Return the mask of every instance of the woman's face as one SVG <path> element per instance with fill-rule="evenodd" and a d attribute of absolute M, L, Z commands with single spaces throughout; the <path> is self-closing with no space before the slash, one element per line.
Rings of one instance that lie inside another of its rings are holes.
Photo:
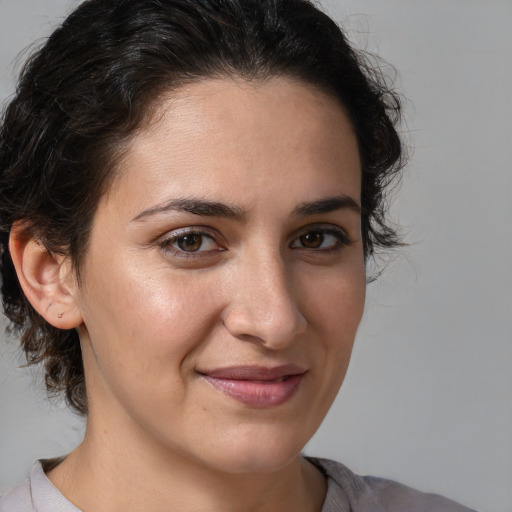
<path fill-rule="evenodd" d="M 344 111 L 335 100 L 314 89 L 283 77 L 264 81 L 209 80 L 185 86 L 160 103 L 152 123 L 134 138 L 121 164 L 120 175 L 97 209 L 77 300 L 84 320 L 80 330 L 90 406 L 89 435 L 115 435 L 115 444 L 128 446 L 133 456 L 144 456 L 151 452 L 173 458 L 185 458 L 206 467 L 232 472 L 272 471 L 294 460 L 322 421 L 344 378 L 364 304 L 365 272 L 360 229 L 360 163 L 355 135 Z"/>

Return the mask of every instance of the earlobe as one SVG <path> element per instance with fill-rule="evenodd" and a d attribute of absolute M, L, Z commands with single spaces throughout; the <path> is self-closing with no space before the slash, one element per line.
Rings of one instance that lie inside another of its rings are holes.
<path fill-rule="evenodd" d="M 11 231 L 9 243 L 10 254 L 16 270 L 19 281 L 25 295 L 36 311 L 49 323 L 55 327 L 62 329 L 72 329 L 82 324 L 83 320 L 75 298 L 76 285 L 70 285 L 71 273 L 71 266 L 68 259 L 62 256 L 50 253 L 35 237 L 20 224 L 15 224 Z"/>

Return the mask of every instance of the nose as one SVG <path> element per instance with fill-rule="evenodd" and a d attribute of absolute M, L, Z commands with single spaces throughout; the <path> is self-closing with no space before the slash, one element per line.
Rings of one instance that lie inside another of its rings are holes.
<path fill-rule="evenodd" d="M 279 256 L 272 256 L 256 255 L 250 259 L 240 264 L 232 278 L 232 291 L 230 304 L 225 311 L 223 320 L 226 328 L 234 337 L 260 344 L 272 350 L 283 349 L 291 343 L 295 337 L 306 329 L 307 321 L 299 309 L 297 301 L 297 285 L 287 271 L 284 263 Z"/>

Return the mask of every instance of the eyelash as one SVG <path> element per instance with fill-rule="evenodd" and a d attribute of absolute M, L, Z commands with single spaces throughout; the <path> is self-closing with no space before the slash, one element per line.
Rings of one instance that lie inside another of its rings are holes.
<path fill-rule="evenodd" d="M 293 244 L 297 241 L 306 236 L 311 234 L 320 235 L 324 238 L 327 236 L 333 236 L 335 240 L 334 246 L 325 249 L 319 248 L 296 247 L 300 249 L 308 251 L 320 252 L 324 254 L 330 253 L 338 251 L 344 247 L 352 244 L 352 240 L 343 229 L 332 226 L 328 227 L 320 225 L 321 226 L 309 226 L 302 233 L 295 237 L 293 241 L 289 245 L 290 248 L 294 248 Z"/>
<path fill-rule="evenodd" d="M 227 249 L 217 242 L 218 234 L 202 227 L 196 228 L 188 228 L 172 232 L 167 236 L 158 242 L 158 246 L 165 251 L 172 252 L 174 257 L 183 258 L 198 258 L 211 256 Z M 342 247 L 351 245 L 352 241 L 345 231 L 340 228 L 321 226 L 309 226 L 301 232 L 294 236 L 294 238 L 288 245 L 291 249 L 295 249 L 324 254 L 332 253 L 341 250 Z M 322 244 L 326 236 L 333 236 L 335 239 L 334 246 L 326 248 L 310 248 L 302 246 L 294 246 L 295 243 L 305 236 L 314 234 L 323 236 Z M 218 247 L 211 250 L 203 250 L 187 251 L 174 245 L 187 237 L 200 237 L 201 247 L 207 239 Z"/>
<path fill-rule="evenodd" d="M 172 252 L 174 257 L 183 258 L 193 258 L 204 257 L 211 254 L 225 251 L 226 249 L 217 242 L 218 235 L 202 227 L 197 228 L 188 228 L 176 231 L 171 233 L 160 241 L 158 244 L 162 250 Z M 201 245 L 203 245 L 205 239 L 212 241 L 217 247 L 217 249 L 206 251 L 197 250 L 195 251 L 187 251 L 173 246 L 173 244 L 177 244 L 181 240 L 183 240 L 187 237 L 195 237 L 201 237 Z"/>

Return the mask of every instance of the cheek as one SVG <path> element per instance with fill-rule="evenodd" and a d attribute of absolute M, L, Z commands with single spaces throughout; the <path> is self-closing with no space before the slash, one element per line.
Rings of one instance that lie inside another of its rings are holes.
<path fill-rule="evenodd" d="M 355 339 L 364 309 L 364 287 L 358 287 L 356 291 L 350 286 L 340 286 L 329 293 L 323 294 L 317 298 L 316 306 L 317 310 L 317 321 L 321 324 L 318 329 L 326 360 L 324 362 L 326 370 L 326 375 L 330 375 L 340 385 L 348 366 Z"/>
<path fill-rule="evenodd" d="M 207 278 L 196 279 L 170 272 L 164 265 L 146 272 L 124 265 L 99 265 L 100 271 L 88 275 L 86 294 L 83 301 L 84 321 L 93 350 L 104 371 L 111 371 L 147 380 L 150 375 L 170 377 L 169 368 L 179 368 L 182 362 L 209 333 L 217 315 L 218 301 Z"/>
<path fill-rule="evenodd" d="M 91 285 L 90 295 L 98 300 L 88 301 L 84 316 L 86 335 L 80 337 L 88 341 L 84 353 L 88 390 L 94 390 L 97 397 L 102 396 L 98 406 L 103 407 L 105 403 L 118 404 L 140 423 L 152 418 L 158 424 L 156 416 L 163 418 L 184 404 L 187 395 L 184 383 L 191 373 L 194 366 L 195 356 L 204 342 L 212 333 L 217 316 L 218 302 L 206 279 L 185 280 L 178 275 L 170 277 L 168 271 L 155 271 L 145 275 L 132 274 L 119 268 L 101 276 L 110 275 L 110 280 L 88 280 Z"/>
<path fill-rule="evenodd" d="M 331 343 L 333 337 L 343 343 L 351 343 L 361 320 L 364 309 L 366 285 L 366 280 L 364 262 L 362 258 L 354 260 L 353 264 L 342 265 L 337 268 L 331 268 L 321 273 L 317 273 L 306 279 L 301 280 L 304 284 L 302 295 L 306 300 L 305 308 L 309 310 L 310 322 L 318 329 L 331 334 L 325 338 L 325 343 Z"/>
<path fill-rule="evenodd" d="M 322 359 L 317 366 L 323 374 L 321 395 L 326 396 L 326 402 L 330 403 L 334 398 L 343 380 L 348 367 L 355 338 L 364 310 L 366 283 L 364 263 L 361 257 L 354 265 L 332 269 L 330 275 L 326 274 L 309 287 L 308 297 L 309 315 L 309 320 L 317 340 L 315 351 Z"/>

